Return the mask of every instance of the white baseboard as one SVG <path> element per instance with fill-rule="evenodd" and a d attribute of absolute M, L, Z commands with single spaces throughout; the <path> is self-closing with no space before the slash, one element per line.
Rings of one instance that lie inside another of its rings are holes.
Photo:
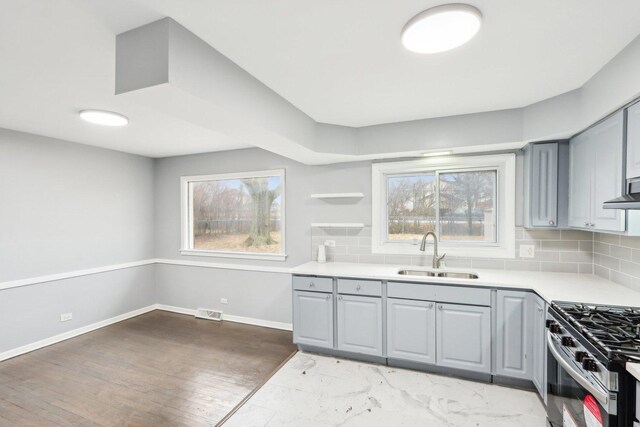
<path fill-rule="evenodd" d="M 0 361 L 12 358 L 59 342 L 87 333 L 110 325 L 157 309 L 156 304 L 145 307 L 104 320 L 51 337 L 29 344 L 10 350 L 0 353 Z"/>
<path fill-rule="evenodd" d="M 278 322 L 260 319 L 232 315 L 224 313 L 222 319 L 227 321 L 252 325 L 288 331 L 292 331 L 292 324 L 288 323 Z M 195 315 L 196 310 L 179 307 L 157 304 L 156 309 L 178 313 L 180 314 Z"/>

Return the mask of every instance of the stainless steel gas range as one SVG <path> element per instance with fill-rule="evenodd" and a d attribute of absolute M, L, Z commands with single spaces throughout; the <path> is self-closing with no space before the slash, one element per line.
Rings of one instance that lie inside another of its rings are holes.
<path fill-rule="evenodd" d="M 547 413 L 549 423 L 554 427 L 605 427 L 634 426 L 636 383 L 635 378 L 628 374 L 625 368 L 626 361 L 640 361 L 640 308 L 599 306 L 567 302 L 554 302 L 550 305 L 547 317 L 548 384 Z"/>

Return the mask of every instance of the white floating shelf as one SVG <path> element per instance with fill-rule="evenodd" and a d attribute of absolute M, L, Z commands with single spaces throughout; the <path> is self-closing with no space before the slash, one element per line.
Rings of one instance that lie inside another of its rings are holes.
<path fill-rule="evenodd" d="M 364 223 L 311 223 L 311 227 L 326 228 L 364 228 Z"/>
<path fill-rule="evenodd" d="M 311 194 L 311 198 L 318 199 L 328 199 L 349 198 L 360 198 L 364 197 L 364 194 L 360 192 L 353 192 L 351 193 L 319 193 Z"/>

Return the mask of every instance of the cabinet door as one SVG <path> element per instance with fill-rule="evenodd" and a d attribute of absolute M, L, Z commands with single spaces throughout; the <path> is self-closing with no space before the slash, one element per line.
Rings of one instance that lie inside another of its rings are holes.
<path fill-rule="evenodd" d="M 638 102 L 627 109 L 627 142 L 626 175 L 626 179 L 640 177 L 640 102 Z"/>
<path fill-rule="evenodd" d="M 546 373 L 546 342 L 545 338 L 546 330 L 545 324 L 546 318 L 546 302 L 539 297 L 535 296 L 534 299 L 533 322 L 533 353 L 533 359 L 532 380 L 541 397 L 546 403 L 546 390 L 547 386 Z"/>
<path fill-rule="evenodd" d="M 570 166 L 569 189 L 569 226 L 577 228 L 590 228 L 591 218 L 591 199 L 590 195 L 593 169 L 588 137 L 583 133 L 570 140 Z"/>
<path fill-rule="evenodd" d="M 532 227 L 557 227 L 558 177 L 558 143 L 545 143 L 543 144 L 533 144 L 531 150 L 530 189 L 530 223 Z"/>
<path fill-rule="evenodd" d="M 387 298 L 387 357 L 434 364 L 436 360 L 435 348 L 436 324 L 435 304 L 432 302 Z"/>
<path fill-rule="evenodd" d="M 438 304 L 436 316 L 437 333 L 436 331 L 437 343 L 436 353 L 438 365 L 455 368 L 489 373 L 491 369 L 491 345 L 490 308 L 486 307 L 451 304 Z"/>
<path fill-rule="evenodd" d="M 382 305 L 381 298 L 377 297 L 369 297 L 346 295 L 339 295 L 337 305 L 337 315 L 338 331 L 337 348 L 340 350 L 373 355 L 382 356 Z"/>
<path fill-rule="evenodd" d="M 333 330 L 334 326 L 333 319 L 333 307 L 332 294 L 326 293 L 299 291 L 293 291 L 293 335 L 294 343 L 298 344 L 302 344 L 325 348 L 333 348 Z"/>
<path fill-rule="evenodd" d="M 621 111 L 584 133 L 588 135 L 590 148 L 593 154 L 593 187 L 591 199 L 591 221 L 593 229 L 607 231 L 624 231 L 626 227 L 625 220 L 625 211 L 617 209 L 603 209 L 602 205 L 606 201 L 621 196 L 623 189 L 623 135 L 624 129 L 623 112 Z"/>
<path fill-rule="evenodd" d="M 497 290 L 497 294 L 496 343 L 496 374 L 511 377 L 530 380 L 532 375 L 532 360 L 531 323 L 530 294 L 526 292 Z"/>

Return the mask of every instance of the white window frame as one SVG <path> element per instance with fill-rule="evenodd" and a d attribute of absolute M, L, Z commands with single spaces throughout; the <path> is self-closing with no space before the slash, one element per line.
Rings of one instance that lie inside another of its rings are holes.
<path fill-rule="evenodd" d="M 274 169 L 276 170 L 255 171 L 235 173 L 228 173 L 208 175 L 188 176 L 181 176 L 181 247 L 180 251 L 181 255 L 200 256 L 261 260 L 280 261 L 286 261 L 286 238 L 285 234 L 286 226 L 285 214 L 286 210 L 285 197 L 286 193 L 285 180 L 285 169 Z M 281 178 L 281 224 L 280 253 L 241 252 L 235 251 L 207 250 L 193 248 L 193 234 L 192 230 L 193 218 L 193 193 L 189 184 L 195 182 L 218 180 L 227 180 L 253 178 L 276 177 L 276 176 Z"/>
<path fill-rule="evenodd" d="M 460 172 L 474 170 L 495 170 L 497 174 L 496 195 L 497 215 L 496 242 L 457 242 L 443 241 L 439 242 L 442 253 L 457 257 L 500 258 L 515 258 L 515 191 L 516 173 L 515 169 L 516 159 L 515 154 L 496 154 L 494 155 L 451 157 L 436 157 L 410 161 L 379 163 L 372 164 L 372 252 L 376 254 L 387 254 L 422 255 L 415 242 L 386 241 L 387 231 L 387 176 L 392 175 L 423 173 L 442 171 Z M 434 247 L 429 243 L 424 254 L 431 255 Z"/>

